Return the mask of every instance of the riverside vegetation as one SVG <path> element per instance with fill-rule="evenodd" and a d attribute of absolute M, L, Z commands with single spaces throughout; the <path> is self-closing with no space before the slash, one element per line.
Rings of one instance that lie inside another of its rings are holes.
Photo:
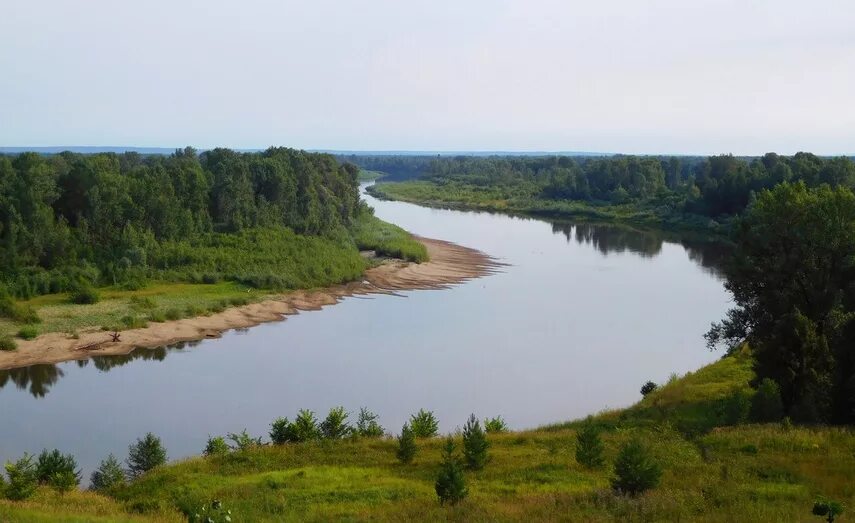
<path fill-rule="evenodd" d="M 143 326 L 147 322 L 194 316 L 261 299 L 275 292 L 325 286 L 358 279 L 371 262 L 359 254 L 360 249 L 414 261 L 426 261 L 426 248 L 398 227 L 381 222 L 359 198 L 357 166 L 339 163 L 331 156 L 275 147 L 260 153 L 238 153 L 224 148 L 198 153 L 189 147 L 168 156 L 143 156 L 135 153 L 82 155 L 70 153 L 46 156 L 29 153 L 0 157 L 0 350 L 14 350 L 16 337 L 27 340 L 43 332 L 69 332 L 98 326 L 114 330 Z"/>

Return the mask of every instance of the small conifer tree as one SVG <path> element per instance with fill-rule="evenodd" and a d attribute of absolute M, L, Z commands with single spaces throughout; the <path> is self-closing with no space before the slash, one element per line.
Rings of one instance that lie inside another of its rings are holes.
<path fill-rule="evenodd" d="M 576 451 L 575 455 L 577 462 L 589 469 L 596 469 L 602 467 L 604 462 L 603 455 L 603 445 L 600 436 L 600 432 L 594 424 L 589 421 L 577 432 Z"/>
<path fill-rule="evenodd" d="M 472 470 L 481 470 L 486 464 L 488 460 L 488 453 L 489 443 L 478 419 L 472 414 L 464 426 L 463 431 L 463 454 L 467 467 Z"/>
<path fill-rule="evenodd" d="M 411 463 L 417 451 L 415 436 L 409 424 L 405 423 L 402 428 L 401 435 L 397 438 L 398 444 L 398 448 L 396 454 L 399 461 L 404 464 L 408 464 Z"/>
<path fill-rule="evenodd" d="M 129 446 L 129 456 L 126 461 L 128 468 L 129 476 L 135 478 L 156 467 L 165 464 L 167 460 L 167 455 L 160 439 L 152 433 L 148 433 L 142 438 L 138 439 L 136 443 Z"/>
<path fill-rule="evenodd" d="M 444 444 L 442 454 L 442 461 L 435 485 L 435 489 L 441 505 L 448 503 L 454 506 L 468 495 L 468 491 L 460 461 L 455 452 L 456 447 L 451 436 L 449 436 Z"/>
<path fill-rule="evenodd" d="M 106 459 L 102 460 L 98 468 L 92 474 L 90 478 L 91 482 L 91 489 L 98 491 L 103 491 L 124 485 L 126 480 L 125 473 L 116 457 L 111 453 Z"/>
<path fill-rule="evenodd" d="M 633 439 L 622 447 L 620 451 L 614 466 L 615 476 L 612 481 L 612 488 L 616 491 L 634 496 L 657 486 L 661 478 L 662 469 L 649 455 L 648 451 L 638 439 Z"/>

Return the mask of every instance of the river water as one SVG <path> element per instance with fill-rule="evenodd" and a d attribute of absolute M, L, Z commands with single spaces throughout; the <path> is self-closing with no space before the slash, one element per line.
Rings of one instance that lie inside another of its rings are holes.
<path fill-rule="evenodd" d="M 310 408 L 322 418 L 330 407 L 342 405 L 353 413 L 363 405 L 378 413 L 386 430 L 397 432 L 410 414 L 422 408 L 435 411 L 443 431 L 455 430 L 471 412 L 481 417 L 502 415 L 513 429 L 531 428 L 633 403 L 642 384 L 699 368 L 721 356 L 705 349 L 702 335 L 728 308 L 728 298 L 717 270 L 726 250 L 720 245 L 615 226 L 550 222 L 495 214 L 432 209 L 405 203 L 379 201 L 365 195 L 379 217 L 423 236 L 447 240 L 482 250 L 508 265 L 504 271 L 445 290 L 415 291 L 393 296 L 352 297 L 328 308 L 178 348 L 136 351 L 132 355 L 0 371 L 0 462 L 51 447 L 75 454 L 86 475 L 110 452 L 124 459 L 129 444 L 149 430 L 162 438 L 172 460 L 201 453 L 208 436 L 246 430 L 266 437 L 270 422 L 278 416 L 292 417 L 299 408 Z"/>

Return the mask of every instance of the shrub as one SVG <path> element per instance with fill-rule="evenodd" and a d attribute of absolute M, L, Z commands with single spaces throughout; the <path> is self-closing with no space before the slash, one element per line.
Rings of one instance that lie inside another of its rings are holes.
<path fill-rule="evenodd" d="M 600 432 L 594 424 L 589 421 L 577 432 L 576 450 L 575 456 L 578 463 L 589 469 L 593 469 L 600 468 L 604 463 L 603 452 L 604 448 L 600 436 Z"/>
<path fill-rule="evenodd" d="M 30 326 L 26 326 L 18 330 L 17 336 L 22 339 L 27 340 L 35 339 L 38 335 L 38 331 L 36 327 Z"/>
<path fill-rule="evenodd" d="M 167 455 L 160 439 L 152 433 L 148 433 L 142 438 L 138 439 L 136 443 L 129 446 L 129 456 L 126 462 L 128 466 L 129 475 L 133 478 L 139 477 L 146 472 L 158 466 L 165 464 L 167 460 Z"/>
<path fill-rule="evenodd" d="M 181 319 L 183 316 L 180 310 L 174 308 L 170 308 L 165 311 L 165 316 L 167 320 L 173 321 Z"/>
<path fill-rule="evenodd" d="M 842 514 L 844 510 L 842 505 L 838 502 L 831 500 L 822 500 L 822 499 L 815 502 L 812 509 L 812 514 L 818 516 L 825 516 L 827 523 L 833 523 L 837 515 Z"/>
<path fill-rule="evenodd" d="M 416 438 L 427 438 L 436 436 L 438 432 L 438 422 L 432 412 L 420 408 L 419 412 L 411 416 L 410 426 Z"/>
<path fill-rule="evenodd" d="M 82 283 L 75 286 L 71 291 L 69 297 L 70 302 L 76 304 L 94 304 L 98 302 L 100 298 L 100 296 L 96 289 L 87 283 Z"/>
<path fill-rule="evenodd" d="M 504 419 L 500 416 L 495 416 L 497 417 L 485 419 L 484 423 L 484 427 L 487 433 L 504 433 L 508 431 L 507 425 Z"/>
<path fill-rule="evenodd" d="M 24 500 L 30 497 L 35 492 L 38 482 L 36 468 L 35 464 L 31 455 L 26 454 L 15 463 L 7 462 L 5 466 L 9 481 L 5 488 L 5 497 L 11 500 Z"/>
<path fill-rule="evenodd" d="M 231 449 L 238 451 L 242 451 L 262 445 L 261 438 L 252 438 L 245 429 L 239 433 L 229 433 L 227 437 L 232 442 Z"/>
<path fill-rule="evenodd" d="M 446 440 L 442 452 L 442 461 L 435 484 L 435 489 L 441 505 L 448 503 L 451 505 L 455 505 L 467 496 L 468 491 L 459 458 L 455 454 L 455 445 L 450 435 Z"/>
<path fill-rule="evenodd" d="M 725 425 L 736 425 L 744 423 L 748 418 L 749 413 L 751 406 L 751 398 L 743 391 L 737 389 L 733 391 L 724 399 L 722 407 L 722 420 Z"/>
<path fill-rule="evenodd" d="M 662 469 L 649 455 L 648 451 L 638 439 L 633 439 L 622 447 L 619 453 L 614 466 L 615 475 L 611 483 L 613 490 L 634 496 L 657 486 L 661 478 Z"/>
<path fill-rule="evenodd" d="M 106 459 L 102 460 L 99 466 L 91 475 L 90 480 L 92 489 L 98 491 L 104 491 L 113 489 L 124 485 L 126 481 L 125 473 L 116 457 L 111 453 Z"/>
<path fill-rule="evenodd" d="M 19 304 L 15 302 L 14 298 L 0 291 L 0 317 L 5 317 L 19 323 L 31 324 L 34 323 L 40 323 L 41 321 L 35 309 L 28 305 Z"/>
<path fill-rule="evenodd" d="M 340 439 L 352 433 L 353 429 L 347 422 L 348 413 L 343 407 L 339 406 L 331 409 L 326 418 L 320 425 L 320 430 L 323 437 L 330 439 Z"/>
<path fill-rule="evenodd" d="M 163 311 L 156 310 L 149 313 L 148 317 L 148 321 L 157 323 L 161 323 L 166 321 L 166 317 Z"/>
<path fill-rule="evenodd" d="M 411 463 L 417 451 L 417 448 L 414 434 L 408 423 L 405 423 L 402 428 L 401 434 L 397 437 L 398 444 L 398 448 L 396 452 L 396 456 L 401 463 L 406 464 Z"/>
<path fill-rule="evenodd" d="M 465 462 L 468 468 L 472 470 L 481 470 L 486 464 L 488 460 L 488 455 L 489 443 L 478 419 L 472 414 L 463 427 L 463 454 Z"/>
<path fill-rule="evenodd" d="M 136 296 L 132 296 L 129 300 L 129 304 L 131 308 L 138 310 L 151 310 L 156 308 L 157 306 L 156 302 L 151 298 L 146 296 L 144 297 Z"/>
<path fill-rule="evenodd" d="M 293 440 L 292 437 L 292 426 L 288 419 L 280 417 L 273 421 L 271 425 L 271 429 L 269 435 L 273 444 L 283 444 Z"/>
<path fill-rule="evenodd" d="M 640 392 L 642 396 L 646 396 L 651 393 L 655 391 L 658 387 L 657 384 L 651 381 L 648 381 L 641 387 Z"/>
<path fill-rule="evenodd" d="M 318 439 L 320 436 L 317 420 L 313 412 L 306 409 L 301 409 L 294 421 L 291 427 L 291 441 L 298 442 L 303 442 Z"/>
<path fill-rule="evenodd" d="M 378 416 L 364 407 L 360 409 L 356 427 L 356 434 L 362 437 L 379 437 L 384 435 L 384 430 L 377 420 L 380 418 Z"/>
<path fill-rule="evenodd" d="M 72 472 L 66 471 L 58 472 L 53 474 L 48 482 L 50 486 L 57 490 L 59 493 L 63 494 L 72 490 L 78 487 L 80 479 L 79 476 Z"/>
<path fill-rule="evenodd" d="M 224 438 L 221 436 L 214 437 L 209 437 L 207 441 L 206 446 L 203 452 L 204 456 L 210 456 L 223 454 L 228 453 L 230 449 Z"/>
<path fill-rule="evenodd" d="M 17 349 L 17 344 L 14 339 L 8 336 L 0 336 L 0 351 L 13 351 Z"/>
<path fill-rule="evenodd" d="M 51 484 L 55 476 L 65 476 L 69 474 L 75 477 L 75 487 L 79 482 L 81 477 L 79 470 L 74 470 L 78 467 L 74 456 L 70 454 L 64 456 L 58 449 L 49 452 L 46 448 L 39 456 L 36 463 L 37 481 L 42 484 Z M 61 480 L 66 481 L 68 477 L 62 477 Z"/>
<path fill-rule="evenodd" d="M 763 423 L 773 422 L 781 420 L 783 416 L 783 407 L 779 385 L 772 379 L 766 378 L 761 381 L 751 402 L 750 412 L 750 416 L 753 421 Z"/>

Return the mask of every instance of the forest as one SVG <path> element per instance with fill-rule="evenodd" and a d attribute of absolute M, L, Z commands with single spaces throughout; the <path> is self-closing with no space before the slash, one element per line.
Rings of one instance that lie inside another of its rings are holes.
<path fill-rule="evenodd" d="M 65 152 L 54 155 L 27 153 L 0 157 L 0 293 L 20 298 L 75 290 L 79 287 L 109 285 L 132 289 L 154 280 L 214 283 L 221 280 L 236 281 L 255 287 L 277 289 L 315 286 L 355 279 L 365 266 L 356 249 L 351 227 L 359 222 L 361 238 L 370 243 L 370 233 L 365 232 L 377 221 L 359 199 L 356 165 L 338 163 L 333 156 L 273 147 L 261 153 L 240 153 L 220 148 L 199 153 L 188 147 L 168 156 L 106 153 L 86 155 Z"/>

